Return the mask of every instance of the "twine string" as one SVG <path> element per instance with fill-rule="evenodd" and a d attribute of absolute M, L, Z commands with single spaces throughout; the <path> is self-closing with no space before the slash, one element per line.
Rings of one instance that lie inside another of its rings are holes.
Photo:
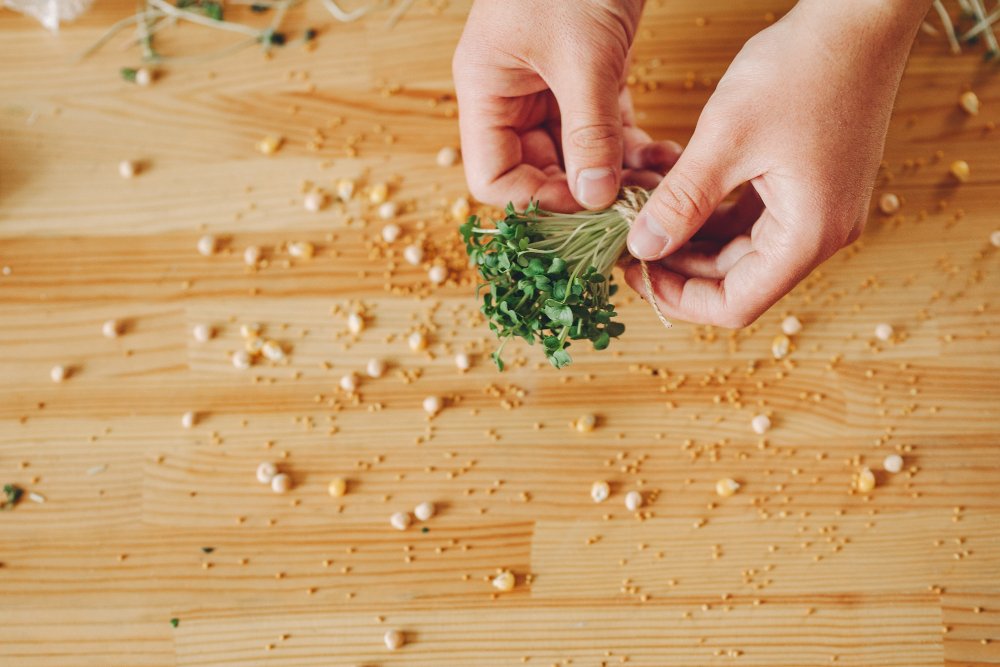
<path fill-rule="evenodd" d="M 648 199 L 648 192 L 641 188 L 629 186 L 622 189 L 620 196 L 612 207 L 627 222 L 630 227 L 641 209 Z M 654 295 L 648 267 L 646 261 L 640 260 L 642 280 L 647 299 L 656 315 L 665 328 L 672 328 L 672 324 L 664 316 Z"/>

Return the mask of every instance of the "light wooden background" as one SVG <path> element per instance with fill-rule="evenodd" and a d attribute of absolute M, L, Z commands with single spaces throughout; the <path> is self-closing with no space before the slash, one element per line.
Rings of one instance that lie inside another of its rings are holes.
<path fill-rule="evenodd" d="M 460 168 L 435 167 L 434 153 L 457 140 L 449 62 L 468 2 L 419 2 L 394 30 L 384 29 L 385 12 L 353 25 L 336 24 L 315 5 L 290 13 L 292 36 L 309 24 L 321 32 L 315 52 L 293 42 L 267 60 L 252 49 L 222 60 L 172 67 L 148 90 L 123 83 L 116 71 L 138 57 L 118 41 L 80 65 L 71 58 L 133 5 L 104 1 L 56 38 L 17 14 L 0 12 L 0 265 L 10 269 L 0 283 L 0 483 L 14 482 L 47 498 L 0 514 L 0 665 L 272 665 L 1000 665 L 1000 306 L 996 251 L 987 239 L 1000 225 L 1000 149 L 987 124 L 1000 118 L 1000 80 L 979 54 L 949 57 L 944 41 L 921 36 L 903 84 L 878 191 L 895 191 L 905 202 L 899 217 L 874 216 L 861 242 L 831 260 L 755 326 L 737 333 L 680 325 L 667 333 L 633 296 L 621 310 L 629 332 L 605 354 L 577 352 L 577 364 L 562 373 L 535 364 L 534 350 L 515 349 L 521 367 L 499 376 L 481 354 L 491 347 L 467 284 L 428 290 L 423 275 L 372 241 L 381 226 L 360 203 L 309 215 L 300 206 L 303 179 L 327 188 L 340 176 L 392 182 L 406 236 L 454 262 L 454 232 L 445 210 L 465 190 Z M 636 49 L 636 101 L 655 136 L 685 141 L 708 94 L 743 41 L 790 5 L 779 0 L 651 2 Z M 259 321 L 291 350 L 289 364 L 238 372 L 227 361 L 247 321 Z M 902 451 L 908 471 L 886 477 L 869 497 L 849 494 L 852 472 Z M 339 392 L 336 380 L 375 354 L 393 362 L 386 378 L 363 381 L 358 403 Z M 186 26 L 163 37 L 164 52 L 189 54 L 227 41 L 217 33 Z M 789 363 L 774 362 L 768 349 L 785 312 L 805 323 Z M 439 504 L 427 530 L 392 531 L 387 517 L 426 499 Z M 254 468 L 276 459 L 296 480 L 294 492 L 280 497 L 254 482 Z M 369 328 L 354 342 L 346 335 L 343 311 L 353 299 L 368 306 Z M 494 600 L 486 580 L 499 567 L 518 574 L 517 589 Z M 249 273 L 240 256 L 250 242 L 269 247 L 270 267 Z M 226 250 L 211 259 L 196 254 L 195 240 L 207 230 L 226 238 Z M 314 241 L 316 258 L 288 263 L 282 242 Z M 430 355 L 411 353 L 404 336 L 419 325 L 431 332 Z M 967 118 L 955 104 L 968 85 L 978 91 L 984 111 Z M 973 168 L 969 184 L 950 186 L 946 164 L 961 157 Z M 629 488 L 646 493 L 645 520 L 630 516 L 621 501 Z M 264 158 L 253 145 L 269 132 L 288 138 L 280 154 Z M 429 428 L 420 401 L 436 392 L 450 403 Z M 381 634 L 390 626 L 406 631 L 408 645 L 396 654 L 384 650 Z M 762 442 L 748 426 L 756 411 L 771 412 L 775 427 Z M 342 501 L 326 496 L 326 483 L 337 473 L 350 477 L 351 491 Z M 117 162 L 141 158 L 149 168 L 132 182 L 118 178 Z M 596 432 L 577 435 L 567 424 L 590 410 L 601 417 Z M 216 324 L 218 338 L 199 346 L 188 334 L 196 321 Z M 589 501 L 590 483 L 611 480 L 615 495 L 603 506 Z M 740 494 L 721 501 L 712 488 L 720 476 L 742 481 Z M 475 368 L 460 376 L 450 361 L 455 349 L 474 351 Z M 101 337 L 101 322 L 115 316 L 128 324 L 117 341 Z M 873 327 L 884 320 L 899 334 L 890 345 L 873 341 Z M 73 376 L 61 386 L 48 380 L 53 363 L 71 365 Z M 179 417 L 190 409 L 201 414 L 195 429 L 182 430 Z M 306 148 L 318 129 L 326 138 L 317 153 Z"/>

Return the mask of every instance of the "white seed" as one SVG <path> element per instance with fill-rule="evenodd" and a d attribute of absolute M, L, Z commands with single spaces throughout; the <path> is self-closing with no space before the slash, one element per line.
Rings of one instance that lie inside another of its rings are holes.
<path fill-rule="evenodd" d="M 139 173 L 139 164 L 130 160 L 123 160 L 119 162 L 118 169 L 120 176 L 125 179 L 131 179 Z"/>
<path fill-rule="evenodd" d="M 855 481 L 855 488 L 862 493 L 869 493 L 875 488 L 876 482 L 873 472 L 869 468 L 865 467 L 858 472 Z"/>
<path fill-rule="evenodd" d="M 729 497 L 735 494 L 739 489 L 741 485 L 731 478 L 724 478 L 717 481 L 715 489 L 717 494 L 721 497 Z"/>
<path fill-rule="evenodd" d="M 596 428 L 597 420 L 597 416 L 591 412 L 578 417 L 574 424 L 576 430 L 582 433 L 587 432 L 591 432 Z"/>
<path fill-rule="evenodd" d="M 395 223 L 388 223 L 382 227 L 381 236 L 386 243 L 393 243 L 398 239 L 401 233 L 401 227 Z"/>
<path fill-rule="evenodd" d="M 200 343 L 206 343 L 214 337 L 214 329 L 211 325 L 203 323 L 198 323 L 193 326 L 192 331 L 192 335 L 195 340 Z"/>
<path fill-rule="evenodd" d="M 448 273 L 446 267 L 439 265 L 433 265 L 428 271 L 428 280 L 433 284 L 438 285 L 442 283 L 447 279 Z"/>
<path fill-rule="evenodd" d="M 471 367 L 471 359 L 469 355 L 465 352 L 461 352 L 456 354 L 454 359 L 456 367 L 461 371 L 468 371 Z"/>
<path fill-rule="evenodd" d="M 904 462 L 902 457 L 897 454 L 890 454 L 883 459 L 883 469 L 888 472 L 895 474 L 901 472 Z"/>
<path fill-rule="evenodd" d="M 965 112 L 971 116 L 974 116 L 978 114 L 980 109 L 980 102 L 978 97 L 974 91 L 967 91 L 959 97 L 959 105 Z"/>
<path fill-rule="evenodd" d="M 388 196 L 388 188 L 387 184 L 383 182 L 380 182 L 373 185 L 370 189 L 368 194 L 371 204 L 378 205 L 386 201 Z"/>
<path fill-rule="evenodd" d="M 379 378 L 384 375 L 386 368 L 386 363 L 381 358 L 371 358 L 367 363 L 366 368 L 366 372 L 369 377 L 375 378 Z"/>
<path fill-rule="evenodd" d="M 427 349 L 427 340 L 422 331 L 415 331 L 408 336 L 408 345 L 412 351 L 421 351 Z"/>
<path fill-rule="evenodd" d="M 996 230 L 990 234 L 989 239 L 992 246 L 1000 248 L 1000 230 Z"/>
<path fill-rule="evenodd" d="M 435 507 L 433 503 L 429 502 L 422 502 L 415 507 L 414 512 L 415 517 L 420 521 L 428 521 L 435 513 Z"/>
<path fill-rule="evenodd" d="M 411 516 L 406 512 L 396 512 L 390 516 L 390 525 L 394 528 L 401 531 L 406 530 L 409 526 L 411 522 Z"/>
<path fill-rule="evenodd" d="M 424 254 L 423 250 L 419 245 L 412 244 L 405 247 L 403 251 L 403 256 L 406 262 L 413 266 L 417 266 L 422 262 Z"/>
<path fill-rule="evenodd" d="M 296 258 L 305 259 L 312 258 L 315 252 L 315 248 L 312 243 L 305 241 L 298 241 L 288 244 L 288 251 L 291 256 Z"/>
<path fill-rule="evenodd" d="M 51 368 L 50 373 L 50 377 L 53 382 L 57 383 L 61 383 L 68 377 L 69 373 L 66 367 L 60 365 L 56 365 Z"/>
<path fill-rule="evenodd" d="M 350 201 L 354 194 L 356 187 L 355 181 L 348 179 L 339 179 L 336 185 L 337 196 L 344 202 Z"/>
<path fill-rule="evenodd" d="M 191 429 L 195 424 L 197 420 L 197 416 L 195 412 L 189 411 L 183 414 L 181 419 L 182 427 L 186 429 Z"/>
<path fill-rule="evenodd" d="M 135 83 L 142 87 L 147 87 L 153 82 L 153 73 L 147 68 L 138 68 L 135 72 Z"/>
<path fill-rule="evenodd" d="M 282 361 L 286 358 L 286 354 L 281 344 L 273 340 L 266 340 L 261 347 L 261 353 L 264 357 L 273 362 L 278 362 Z"/>
<path fill-rule="evenodd" d="M 590 492 L 592 500 L 596 503 L 602 503 L 610 497 L 611 488 L 608 482 L 602 480 L 593 482 Z"/>
<path fill-rule="evenodd" d="M 891 324 L 885 323 L 879 323 L 874 330 L 874 334 L 877 339 L 881 341 L 888 341 L 893 337 L 894 330 Z"/>
<path fill-rule="evenodd" d="M 786 317 L 782 320 L 781 327 L 783 333 L 788 336 L 792 336 L 801 332 L 803 326 L 800 320 L 795 315 L 791 315 Z"/>
<path fill-rule="evenodd" d="M 246 370 L 250 368 L 252 364 L 252 359 L 250 353 L 245 350 L 238 350 L 232 354 L 231 360 L 234 367 L 240 370 Z"/>
<path fill-rule="evenodd" d="M 422 404 L 425 412 L 432 417 L 438 414 L 443 409 L 443 402 L 441 398 L 437 396 L 429 396 L 424 399 Z"/>
<path fill-rule="evenodd" d="M 216 237 L 212 235 L 205 235 L 200 237 L 197 243 L 197 249 L 200 254 L 207 257 L 215 254 L 218 243 Z"/>
<path fill-rule="evenodd" d="M 890 193 L 885 193 L 880 196 L 878 205 L 881 212 L 886 215 L 892 215 L 899 211 L 900 207 L 900 201 L 897 195 Z"/>
<path fill-rule="evenodd" d="M 251 245 L 244 250 L 243 259 L 245 264 L 252 267 L 258 264 L 262 255 L 262 251 L 260 247 L 255 245 Z"/>
<path fill-rule="evenodd" d="M 288 492 L 291 488 L 291 479 L 286 473 L 276 473 L 270 481 L 270 485 L 273 492 L 281 494 Z"/>
<path fill-rule="evenodd" d="M 441 167 L 450 167 L 455 165 L 458 159 L 458 152 L 454 147 L 448 146 L 444 146 L 438 152 L 436 158 L 437 165 Z"/>
<path fill-rule="evenodd" d="M 394 651 L 402 647 L 405 642 L 405 636 L 401 631 L 394 629 L 390 629 L 385 632 L 384 637 L 384 642 L 388 650 Z"/>
<path fill-rule="evenodd" d="M 378 217 L 383 220 L 392 220 L 398 215 L 398 206 L 396 202 L 392 201 L 386 201 L 379 205 L 377 211 Z M 383 236 L 385 236 L 385 228 L 383 228 Z M 389 242 L 395 239 L 385 239 Z"/>
<path fill-rule="evenodd" d="M 751 427 L 754 432 L 759 435 L 762 435 L 769 431 L 772 425 L 770 418 L 766 415 L 762 414 L 758 414 L 753 417 L 751 421 Z"/>
<path fill-rule="evenodd" d="M 353 334 L 357 335 L 363 331 L 366 323 L 364 317 L 360 313 L 352 312 L 347 316 L 347 322 L 348 330 Z"/>
<path fill-rule="evenodd" d="M 102 324 L 102 333 L 105 338 L 117 338 L 120 334 L 122 330 L 122 325 L 117 319 L 109 319 Z"/>
<path fill-rule="evenodd" d="M 277 469 L 275 464 L 270 462 L 261 462 L 256 469 L 256 477 L 259 482 L 263 484 L 271 484 L 272 480 L 277 474 Z"/>
<path fill-rule="evenodd" d="M 357 377 L 355 373 L 351 372 L 342 376 L 339 383 L 341 388 L 342 389 L 347 392 L 355 392 L 357 388 Z"/>
<path fill-rule="evenodd" d="M 643 505 L 643 496 L 637 491 L 630 491 L 625 495 L 624 502 L 625 506 L 628 510 L 633 512 Z"/>
<path fill-rule="evenodd" d="M 469 202 L 465 196 L 457 198 L 452 204 L 451 209 L 451 214 L 454 220 L 460 222 L 465 222 L 471 210 Z"/>
<path fill-rule="evenodd" d="M 324 207 L 326 203 L 326 198 L 324 193 L 317 190 L 306 193 L 303 199 L 303 206 L 306 211 L 315 213 L 321 211 Z"/>
<path fill-rule="evenodd" d="M 503 570 L 496 575 L 492 580 L 492 586 L 497 590 L 503 592 L 509 592 L 515 587 L 516 581 L 515 575 L 511 572 L 507 570 Z"/>
<path fill-rule="evenodd" d="M 335 477 L 328 483 L 328 494 L 333 497 L 341 497 L 345 495 L 347 490 L 347 480 L 342 477 Z"/>

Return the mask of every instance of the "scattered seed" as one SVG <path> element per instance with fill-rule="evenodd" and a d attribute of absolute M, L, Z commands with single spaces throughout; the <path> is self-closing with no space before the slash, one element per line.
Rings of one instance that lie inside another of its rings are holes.
<path fill-rule="evenodd" d="M 210 324 L 198 323 L 192 329 L 192 335 L 195 340 L 200 343 L 206 343 L 214 337 L 214 329 Z"/>
<path fill-rule="evenodd" d="M 328 483 L 328 492 L 331 497 L 341 497 L 345 495 L 347 490 L 347 480 L 343 477 L 335 477 Z"/>
<path fill-rule="evenodd" d="M 602 503 L 610 497 L 611 488 L 608 482 L 602 480 L 593 482 L 590 492 L 592 500 L 596 503 Z"/>
<path fill-rule="evenodd" d="M 393 243 L 398 239 L 402 231 L 400 226 L 395 223 L 389 223 L 384 225 L 381 231 L 381 236 L 386 243 Z M 381 214 L 382 208 L 389 204 L 388 202 L 380 207 L 380 216 Z M 390 217 L 394 217 L 395 213 L 394 211 Z"/>
<path fill-rule="evenodd" d="M 574 425 L 576 430 L 581 433 L 592 432 L 596 428 L 597 420 L 597 416 L 592 413 L 587 413 L 582 415 L 575 421 Z"/>
<path fill-rule="evenodd" d="M 115 319 L 109 319 L 102 324 L 102 333 L 105 338 L 116 338 L 122 333 L 122 325 L 120 321 Z"/>
<path fill-rule="evenodd" d="M 895 474 L 901 472 L 904 462 L 902 457 L 897 454 L 890 454 L 883 459 L 883 469 L 888 472 Z"/>
<path fill-rule="evenodd" d="M 435 507 L 433 503 L 425 501 L 417 505 L 414 510 L 414 516 L 421 521 L 428 521 L 435 513 Z"/>
<path fill-rule="evenodd" d="M 260 351 L 263 356 L 269 360 L 274 362 L 278 362 L 282 361 L 286 358 L 286 354 L 281 344 L 273 340 L 267 340 L 262 345 Z"/>
<path fill-rule="evenodd" d="M 390 629 L 385 632 L 384 637 L 384 642 L 388 650 L 395 651 L 402 647 L 405 643 L 405 636 L 401 631 L 394 629 Z"/>
<path fill-rule="evenodd" d="M 469 216 L 471 208 L 468 199 L 463 196 L 458 198 L 453 202 L 450 210 L 452 217 L 455 221 L 464 223 Z"/>
<path fill-rule="evenodd" d="M 287 493 L 292 487 L 291 479 L 286 473 L 277 473 L 270 479 L 270 485 L 273 492 L 281 494 Z"/>
<path fill-rule="evenodd" d="M 246 350 L 238 350 L 232 354 L 231 360 L 234 367 L 240 370 L 248 370 L 252 364 L 252 359 L 250 353 Z"/>
<path fill-rule="evenodd" d="M 996 230 L 990 234 L 989 239 L 992 246 L 1000 248 L 1000 230 Z"/>
<path fill-rule="evenodd" d="M 271 155 L 278 151 L 284 142 L 283 137 L 275 135 L 268 135 L 258 141 L 256 147 L 259 152 L 265 155 Z"/>
<path fill-rule="evenodd" d="M 736 493 L 740 489 L 741 485 L 731 478 L 722 478 L 717 481 L 715 488 L 717 495 L 721 497 L 730 497 Z"/>
<path fill-rule="evenodd" d="M 774 358 L 779 360 L 785 358 L 791 350 L 791 341 L 787 334 L 779 334 L 772 340 L 771 351 Z"/>
<path fill-rule="evenodd" d="M 385 361 L 379 358 L 371 358 L 367 363 L 366 368 L 366 372 L 369 377 L 375 378 L 379 378 L 383 376 L 386 369 L 386 365 Z"/>
<path fill-rule="evenodd" d="M 260 262 L 262 255 L 262 251 L 260 247 L 255 245 L 250 245 L 244 250 L 243 257 L 244 263 L 249 266 L 254 267 Z"/>
<path fill-rule="evenodd" d="M 339 383 L 340 387 L 345 391 L 351 393 L 356 392 L 358 383 L 356 374 L 353 371 L 342 376 Z"/>
<path fill-rule="evenodd" d="M 378 217 L 383 220 L 392 220 L 398 215 L 398 204 L 393 201 L 386 201 L 379 205 L 377 211 Z M 383 238 L 388 242 L 394 241 L 399 234 L 399 229 L 398 225 L 393 225 L 396 229 L 395 235 L 392 239 L 385 238 L 386 234 L 386 228 L 391 227 L 387 224 L 383 229 Z"/>
<path fill-rule="evenodd" d="M 256 477 L 259 482 L 263 484 L 271 484 L 274 477 L 278 474 L 276 464 L 269 462 L 261 462 L 256 469 Z"/>
<path fill-rule="evenodd" d="M 957 160 L 952 162 L 949 170 L 952 176 L 960 183 L 964 183 L 969 179 L 971 171 L 968 163 L 963 160 Z"/>
<path fill-rule="evenodd" d="M 197 243 L 197 251 L 203 256 L 213 256 L 217 250 L 217 245 L 218 243 L 216 237 L 212 235 L 205 235 L 200 237 Z"/>
<path fill-rule="evenodd" d="M 796 335 L 801 332 L 803 326 L 800 320 L 795 315 L 791 315 L 786 317 L 782 320 L 781 327 L 782 330 L 785 335 L 790 336 Z"/>
<path fill-rule="evenodd" d="M 471 360 L 468 354 L 463 352 L 461 352 L 455 355 L 454 360 L 456 367 L 461 371 L 468 371 L 471 367 Z"/>
<path fill-rule="evenodd" d="M 632 490 L 627 493 L 624 499 L 625 506 L 628 510 L 633 512 L 643 505 L 643 496 L 637 491 Z"/>
<path fill-rule="evenodd" d="M 978 97 L 974 91 L 966 91 L 959 97 L 959 105 L 968 115 L 973 116 L 978 115 L 980 108 L 980 102 Z"/>
<path fill-rule="evenodd" d="M 196 413 L 192 411 L 188 411 L 183 414 L 181 419 L 182 427 L 186 429 L 191 429 L 195 425 L 197 418 Z"/>
<path fill-rule="evenodd" d="M 130 179 L 136 176 L 139 172 L 139 165 L 137 162 L 130 160 L 122 160 L 118 166 L 119 175 L 125 179 Z"/>
<path fill-rule="evenodd" d="M 443 409 L 443 400 L 438 396 L 428 396 L 423 401 L 423 409 L 431 417 L 435 416 Z"/>
<path fill-rule="evenodd" d="M 312 243 L 305 241 L 297 241 L 289 244 L 288 247 L 288 252 L 292 257 L 300 259 L 309 259 L 313 257 L 316 249 Z"/>
<path fill-rule="evenodd" d="M 60 383 L 69 377 L 69 370 L 64 365 L 56 365 L 51 368 L 50 375 L 51 380 L 56 383 Z"/>
<path fill-rule="evenodd" d="M 450 167 L 455 165 L 458 159 L 458 152 L 454 147 L 448 146 L 444 146 L 438 152 L 436 158 L 437 165 L 441 167 Z"/>
<path fill-rule="evenodd" d="M 411 522 L 411 517 L 409 513 L 405 512 L 396 512 L 390 516 L 390 525 L 394 528 L 401 531 L 406 530 L 409 526 Z"/>
<path fill-rule="evenodd" d="M 492 579 L 491 583 L 494 588 L 502 592 L 510 592 L 515 586 L 516 582 L 516 578 L 514 574 L 507 570 L 502 570 Z"/>
<path fill-rule="evenodd" d="M 339 179 L 336 185 L 336 190 L 338 198 L 345 202 L 347 202 L 351 200 L 354 194 L 356 187 L 356 185 L 354 181 L 350 179 Z"/>
<path fill-rule="evenodd" d="M 753 417 L 751 421 L 751 427 L 754 432 L 759 435 L 762 435 L 766 433 L 771 429 L 772 425 L 771 419 L 766 414 L 758 414 Z"/>
<path fill-rule="evenodd" d="M 320 191 L 315 190 L 307 193 L 306 194 L 303 199 L 303 206 L 306 211 L 314 213 L 321 211 L 326 206 L 326 197 L 324 193 Z"/>
<path fill-rule="evenodd" d="M 388 194 L 388 188 L 387 184 L 383 182 L 380 182 L 373 185 L 369 191 L 369 201 L 374 205 L 379 205 L 386 201 Z"/>
<path fill-rule="evenodd" d="M 403 256 L 406 262 L 413 266 L 417 266 L 422 262 L 424 253 L 422 248 L 418 245 L 412 244 L 405 247 L 403 251 Z"/>
<path fill-rule="evenodd" d="M 415 331 L 408 336 L 408 344 L 411 350 L 415 352 L 425 350 L 427 347 L 427 340 L 423 333 L 419 331 Z"/>
<path fill-rule="evenodd" d="M 897 195 L 890 193 L 883 193 L 879 200 L 879 210 L 886 215 L 892 215 L 898 212 L 900 208 L 900 201 Z"/>
<path fill-rule="evenodd" d="M 855 481 L 855 488 L 862 493 L 869 493 L 875 488 L 876 480 L 872 471 L 868 468 L 864 467 L 857 473 Z"/>
<path fill-rule="evenodd" d="M 428 271 L 428 280 L 433 284 L 437 285 L 443 283 L 447 278 L 448 273 L 446 267 L 439 265 L 433 265 Z"/>
<path fill-rule="evenodd" d="M 889 340 L 893 337 L 894 330 L 891 324 L 885 323 L 878 323 L 874 330 L 874 334 L 877 339 L 884 342 Z"/>

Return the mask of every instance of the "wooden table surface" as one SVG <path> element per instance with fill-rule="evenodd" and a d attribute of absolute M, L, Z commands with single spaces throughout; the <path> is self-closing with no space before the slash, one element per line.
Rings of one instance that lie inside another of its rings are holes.
<path fill-rule="evenodd" d="M 458 143 L 449 59 L 469 3 L 422 0 L 390 31 L 386 9 L 354 25 L 339 24 L 313 2 L 288 14 L 289 44 L 266 59 L 254 48 L 211 61 L 170 65 L 149 89 L 123 82 L 117 72 L 139 58 L 120 38 L 81 64 L 72 58 L 133 5 L 104 1 L 56 37 L 11 11 L 0 12 L 0 263 L 0 443 L 0 479 L 43 497 L 0 513 L 0 665 L 560 665 L 1000 665 L 1000 307 L 997 251 L 988 238 L 1000 228 L 999 78 L 978 47 L 952 58 L 943 39 L 921 35 L 904 80 L 876 193 L 895 192 L 904 203 L 895 217 L 874 212 L 861 242 L 837 255 L 750 329 L 735 332 L 683 325 L 665 332 L 645 305 L 629 294 L 621 310 L 629 331 L 604 354 L 577 350 L 577 364 L 558 373 L 523 346 L 511 371 L 499 376 L 485 356 L 492 348 L 459 257 L 449 207 L 465 190 L 460 166 L 436 167 L 437 150 Z M 635 52 L 635 96 L 644 123 L 656 137 L 686 140 L 712 87 L 744 40 L 790 6 L 780 0 L 650 2 Z M 288 349 L 288 361 L 239 371 L 229 362 L 249 321 Z M 222 33 L 186 25 L 163 33 L 163 52 L 188 55 L 228 43 Z M 364 190 L 388 182 L 404 236 L 387 248 Z M 330 192 L 342 177 L 357 179 L 359 196 L 314 214 L 303 210 L 303 181 Z M 436 289 L 400 253 L 412 241 L 451 264 L 449 283 Z M 377 355 L 391 364 L 382 379 L 362 378 L 356 397 L 339 390 L 337 381 Z M 279 496 L 255 481 L 255 467 L 268 459 L 292 475 L 294 490 Z M 787 313 L 804 324 L 786 361 L 773 360 L 769 347 Z M 434 501 L 438 515 L 401 533 L 389 527 L 390 514 Z M 852 475 L 867 464 L 879 481 L 871 494 L 852 493 Z M 517 574 L 515 590 L 495 595 L 489 580 L 499 567 Z M 971 86 L 983 102 L 977 118 L 961 113 L 956 99 Z M 971 164 L 971 181 L 956 187 L 946 172 L 956 158 Z M 241 256 L 249 244 L 264 246 L 267 265 L 250 271 Z M 444 411 L 429 424 L 420 402 L 434 393 L 447 399 Z M 286 138 L 276 155 L 260 155 L 254 144 L 270 133 Z M 203 258 L 195 244 L 205 232 L 219 236 L 221 251 Z M 589 486 L 602 478 L 613 484 L 609 502 L 593 504 Z M 352 338 L 344 314 L 360 306 L 368 328 Z M 743 485 L 733 498 L 716 497 L 715 481 L 730 476 Z M 427 353 L 410 352 L 405 337 L 419 328 L 430 338 Z M 576 433 L 569 424 L 585 412 L 600 417 L 593 433 Z M 285 243 L 315 243 L 313 259 L 290 259 Z M 405 632 L 406 646 L 389 653 L 382 636 L 391 627 Z M 122 159 L 141 160 L 144 172 L 128 181 L 117 174 Z M 761 438 L 749 426 L 754 414 L 770 413 L 774 428 Z M 881 470 L 886 454 L 902 453 L 906 470 L 893 476 Z M 647 502 L 637 516 L 624 509 L 623 496 L 634 488 Z M 338 474 L 350 480 L 346 497 L 329 497 L 326 484 Z M 205 344 L 191 338 L 194 323 L 211 323 L 218 334 Z M 294 40 L 307 25 L 320 30 L 315 51 Z M 123 335 L 108 340 L 100 330 L 109 317 L 123 321 Z M 472 352 L 473 370 L 457 373 L 451 355 Z M 873 337 L 881 321 L 896 329 L 889 343 Z M 48 378 L 56 363 L 72 372 L 61 385 Z M 193 429 L 180 425 L 186 411 L 198 413 Z"/>

